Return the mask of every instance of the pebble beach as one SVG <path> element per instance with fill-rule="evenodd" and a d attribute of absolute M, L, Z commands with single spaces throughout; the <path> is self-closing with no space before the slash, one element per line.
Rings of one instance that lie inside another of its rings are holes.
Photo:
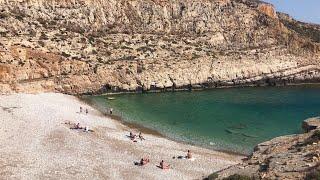
<path fill-rule="evenodd" d="M 173 141 L 166 138 L 152 134 L 144 133 L 145 141 L 132 142 L 127 136 L 131 130 L 136 133 L 140 131 L 121 123 L 117 120 L 107 117 L 84 102 L 73 96 L 53 93 L 44 93 L 40 94 L 24 94 L 0 95 L 0 168 L 0 177 L 4 179 L 129 179 L 176 179 L 202 179 L 213 172 L 223 169 L 240 162 L 243 156 L 210 150 Z M 71 125 L 78 123 L 84 127 L 88 127 L 94 132 L 88 132 L 70 129 Z M 143 157 L 149 158 L 151 162 L 144 166 L 135 166 L 134 162 L 138 161 Z M 192 150 L 194 161 L 184 159 L 172 158 L 186 155 L 187 150 Z M 157 167 L 162 159 L 172 167 L 168 170 L 163 170 Z M 80 107 L 88 109 L 89 114 L 79 112 Z"/>

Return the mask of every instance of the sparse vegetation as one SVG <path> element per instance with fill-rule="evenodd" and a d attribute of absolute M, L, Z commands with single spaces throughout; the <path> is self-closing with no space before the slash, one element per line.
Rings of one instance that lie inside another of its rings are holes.
<path fill-rule="evenodd" d="M 124 56 L 118 59 L 119 60 L 130 60 L 128 61 L 133 60 L 137 57 L 135 56 Z"/>
<path fill-rule="evenodd" d="M 202 51 L 202 48 L 198 47 L 194 49 L 197 51 Z"/>
<path fill-rule="evenodd" d="M 212 173 L 212 174 L 208 176 L 209 177 L 205 179 L 207 180 L 214 180 L 218 178 L 218 174 L 216 173 Z"/>
<path fill-rule="evenodd" d="M 192 54 L 192 59 L 197 59 L 201 57 L 201 56 L 195 53 Z"/>
<path fill-rule="evenodd" d="M 150 52 L 154 52 L 155 50 L 149 47 L 145 46 L 141 47 L 140 46 L 137 50 L 137 51 L 141 51 L 145 53 L 145 52 L 150 51 Z"/>
<path fill-rule="evenodd" d="M 14 17 L 20 21 L 22 21 L 24 17 L 22 14 L 18 14 Z"/>
<path fill-rule="evenodd" d="M 119 48 L 124 49 L 132 50 L 133 48 L 125 46 L 122 46 Z"/>
<path fill-rule="evenodd" d="M 9 14 L 5 12 L 0 12 L 0 19 L 4 19 L 10 16 L 9 15 Z"/>
<path fill-rule="evenodd" d="M 309 138 L 305 140 L 304 145 L 313 144 L 311 143 L 319 142 L 320 140 L 320 130 L 318 130 L 314 131 L 314 132 Z"/>
<path fill-rule="evenodd" d="M 282 20 L 282 23 L 288 28 L 296 32 L 309 38 L 315 42 L 316 42 L 320 43 L 320 30 L 317 29 L 312 27 L 311 25 L 303 25 L 294 21 L 291 22 L 291 21 Z"/>
<path fill-rule="evenodd" d="M 320 180 L 320 170 L 318 169 L 316 170 L 312 170 L 311 172 L 307 173 L 306 178 L 305 176 L 305 180 Z"/>
<path fill-rule="evenodd" d="M 235 174 L 228 177 L 222 179 L 224 180 L 255 180 L 255 178 L 244 175 Z M 214 180 L 218 178 L 219 177 L 218 173 L 213 173 L 206 178 L 203 180 Z"/>
<path fill-rule="evenodd" d="M 95 50 L 92 50 L 92 54 L 97 54 L 99 53 Z"/>
<path fill-rule="evenodd" d="M 93 36 L 89 36 L 89 38 L 88 39 L 90 44 L 93 44 L 95 42 L 95 38 Z"/>
<path fill-rule="evenodd" d="M 45 43 L 42 41 L 38 41 L 38 43 L 41 47 L 45 47 Z"/>
<path fill-rule="evenodd" d="M 71 56 L 72 55 L 67 54 L 66 52 L 62 52 L 62 56 L 66 57 L 67 58 Z"/>
<path fill-rule="evenodd" d="M 254 180 L 255 178 L 244 175 L 243 175 L 236 174 L 232 175 L 226 178 L 223 178 L 223 180 Z"/>
<path fill-rule="evenodd" d="M 48 39 L 47 35 L 43 32 L 42 32 L 39 38 L 41 40 L 48 40 Z"/>
<path fill-rule="evenodd" d="M 6 37 L 7 36 L 7 32 L 0 32 L 0 36 L 2 37 Z"/>

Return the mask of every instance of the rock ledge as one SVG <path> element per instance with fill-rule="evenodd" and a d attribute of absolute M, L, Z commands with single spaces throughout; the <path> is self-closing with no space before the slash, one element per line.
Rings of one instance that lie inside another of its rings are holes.
<path fill-rule="evenodd" d="M 305 132 L 310 132 L 311 130 L 318 129 L 320 128 L 320 117 L 312 117 L 314 118 L 310 118 L 303 121 L 302 127 Z"/>

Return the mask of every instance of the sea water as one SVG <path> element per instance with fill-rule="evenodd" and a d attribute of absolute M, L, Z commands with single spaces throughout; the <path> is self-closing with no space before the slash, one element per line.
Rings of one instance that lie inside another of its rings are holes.
<path fill-rule="evenodd" d="M 92 96 L 84 97 L 100 109 L 113 108 L 115 113 L 124 119 L 122 120 L 152 129 L 170 138 L 192 144 L 218 150 L 223 150 L 246 154 L 250 153 L 255 145 L 278 136 L 298 133 L 302 132 L 301 123 L 304 119 L 319 115 L 320 109 L 320 86 L 310 85 L 303 86 L 283 87 L 266 87 L 217 89 L 201 91 L 131 94 L 111 95 L 116 99 L 112 100 L 107 100 L 110 95 L 102 96 Z"/>

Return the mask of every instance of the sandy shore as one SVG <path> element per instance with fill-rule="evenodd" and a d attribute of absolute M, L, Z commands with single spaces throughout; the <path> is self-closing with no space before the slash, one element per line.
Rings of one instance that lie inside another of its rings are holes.
<path fill-rule="evenodd" d="M 168 139 L 150 134 L 144 135 L 147 140 L 134 143 L 126 136 L 131 129 L 117 121 L 104 116 L 99 112 L 74 97 L 61 94 L 48 93 L 34 95 L 26 94 L 0 95 L 0 179 L 200 179 L 213 172 L 222 169 L 239 162 L 243 157 L 210 150 L 175 142 Z M 83 126 L 89 126 L 94 132 L 85 132 L 78 130 L 71 130 L 65 122 L 78 123 Z M 193 153 L 196 161 L 172 159 L 173 156 L 185 155 L 189 148 Z M 133 164 L 142 157 L 148 157 L 152 160 L 148 165 L 141 167 Z M 162 159 L 171 164 L 172 170 L 162 170 L 156 166 Z M 79 113 L 79 106 L 89 109 L 89 114 Z"/>

